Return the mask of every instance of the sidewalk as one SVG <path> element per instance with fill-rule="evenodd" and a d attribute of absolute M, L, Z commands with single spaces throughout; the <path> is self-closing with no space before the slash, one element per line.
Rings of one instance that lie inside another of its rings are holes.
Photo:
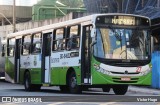
<path fill-rule="evenodd" d="M 134 86 L 129 86 L 128 88 L 128 92 L 129 91 L 137 93 L 146 93 L 154 95 L 160 95 L 160 89 L 155 89 L 148 87 Z"/>

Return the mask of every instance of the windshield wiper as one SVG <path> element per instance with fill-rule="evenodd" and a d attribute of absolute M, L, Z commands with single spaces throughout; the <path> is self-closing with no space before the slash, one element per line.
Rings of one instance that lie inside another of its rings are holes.
<path fill-rule="evenodd" d="M 122 40 L 120 35 L 118 34 L 112 26 L 108 26 L 108 28 L 112 30 L 113 33 L 116 33 L 114 34 L 117 40 L 120 41 Z"/>

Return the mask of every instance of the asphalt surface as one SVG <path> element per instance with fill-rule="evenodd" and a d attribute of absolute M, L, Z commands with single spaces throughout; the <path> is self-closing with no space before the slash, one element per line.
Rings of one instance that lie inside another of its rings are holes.
<path fill-rule="evenodd" d="M 115 95 L 113 91 L 112 90 L 108 93 L 109 92 L 102 92 L 102 89 L 93 88 L 88 91 L 83 91 L 83 93 L 81 94 L 75 94 L 63 93 L 58 89 L 60 88 L 55 86 L 51 87 L 42 87 L 41 91 L 29 92 L 28 92 L 24 90 L 24 86 L 20 84 L 14 84 L 6 82 L 2 80 L 0 80 L 0 98 L 5 97 L 11 97 L 11 99 L 15 98 L 15 99 L 20 97 L 21 98 L 40 98 L 38 97 L 42 98 L 41 101 L 42 102 L 34 102 L 34 104 L 43 105 L 41 104 L 50 105 L 94 105 L 160 105 L 160 103 L 157 102 L 158 101 L 160 102 L 160 90 L 158 89 L 153 89 L 146 87 L 129 86 L 128 92 L 123 96 L 121 96 Z M 16 100 L 12 100 L 12 103 L 8 102 L 1 102 L 0 105 L 11 105 L 9 104 L 18 105 L 30 105 L 30 102 L 25 102 L 21 101 L 19 102 Z M 142 101 L 144 100 L 137 101 L 140 99 L 146 99 L 150 98 L 155 100 L 153 101 Z M 44 99 L 49 101 L 43 101 Z"/>

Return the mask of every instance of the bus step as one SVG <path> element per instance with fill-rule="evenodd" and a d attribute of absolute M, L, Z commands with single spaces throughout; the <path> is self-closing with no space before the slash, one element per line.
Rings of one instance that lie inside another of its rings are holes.
<path fill-rule="evenodd" d="M 49 87 L 51 85 L 46 83 L 44 84 L 42 84 L 42 86 Z"/>

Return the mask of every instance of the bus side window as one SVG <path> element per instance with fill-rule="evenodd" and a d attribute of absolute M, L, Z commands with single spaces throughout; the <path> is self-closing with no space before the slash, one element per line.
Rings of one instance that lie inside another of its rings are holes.
<path fill-rule="evenodd" d="M 33 52 L 31 53 L 41 53 L 41 42 L 35 42 L 37 43 L 33 43 Z"/>
<path fill-rule="evenodd" d="M 32 50 L 31 52 L 34 54 L 39 53 L 41 53 L 42 41 L 42 37 L 41 33 L 37 33 L 33 35 L 33 39 Z"/>
<path fill-rule="evenodd" d="M 24 43 L 23 48 L 23 55 L 28 55 L 29 53 L 30 43 Z"/>
<path fill-rule="evenodd" d="M 65 28 L 61 28 L 54 30 L 53 43 L 52 47 L 52 51 L 63 50 L 65 50 Z"/>
<path fill-rule="evenodd" d="M 31 35 L 27 35 L 23 37 L 23 43 L 22 47 L 23 45 L 22 51 L 22 55 L 28 55 L 29 54 L 31 50 L 30 51 L 31 47 Z"/>
<path fill-rule="evenodd" d="M 1 56 L 4 57 L 5 55 L 6 50 L 5 52 L 6 45 L 4 44 L 2 45 L 2 49 Z"/>
<path fill-rule="evenodd" d="M 80 44 L 80 25 L 73 25 L 75 26 L 71 26 L 69 29 L 68 27 L 69 31 L 69 32 L 67 44 L 67 50 L 78 49 Z"/>
<path fill-rule="evenodd" d="M 67 48 L 68 50 L 75 49 L 79 48 L 79 36 L 75 35 L 72 35 L 70 39 L 69 37 L 69 40 L 67 44 Z"/>
<path fill-rule="evenodd" d="M 15 38 L 11 38 L 13 39 L 9 39 L 8 41 L 7 54 L 9 56 L 14 56 L 15 44 Z"/>
<path fill-rule="evenodd" d="M 65 48 L 65 39 L 58 39 L 57 42 L 57 50 L 64 50 Z"/>

